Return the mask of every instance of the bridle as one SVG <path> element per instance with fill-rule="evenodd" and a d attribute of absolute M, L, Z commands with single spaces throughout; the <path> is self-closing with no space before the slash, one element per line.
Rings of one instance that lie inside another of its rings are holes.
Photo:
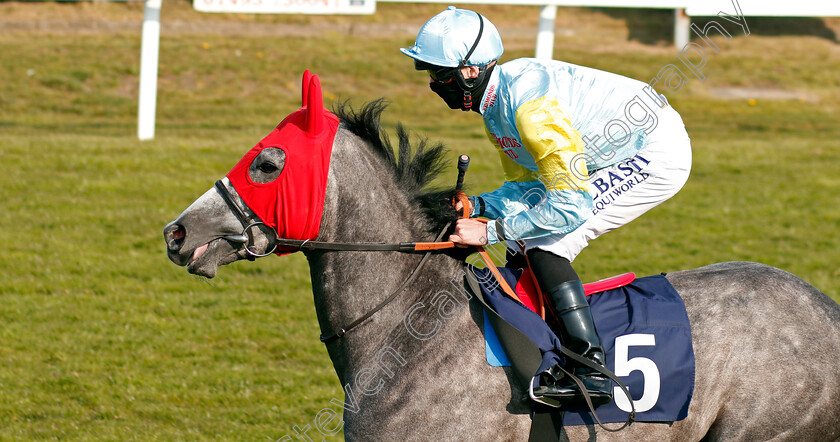
<path fill-rule="evenodd" d="M 422 252 L 423 256 L 409 276 L 400 287 L 371 310 L 349 324 L 332 333 L 323 333 L 319 339 L 323 342 L 329 342 L 342 337 L 349 331 L 362 323 L 395 299 L 399 294 L 403 292 L 416 277 L 432 253 L 456 247 L 452 241 L 440 241 L 451 225 L 450 221 L 437 236 L 434 242 L 372 243 L 368 242 L 348 243 L 280 238 L 274 229 L 254 217 L 249 217 L 235 201 L 222 180 L 217 180 L 215 184 L 216 189 L 243 227 L 242 233 L 238 235 L 226 235 L 221 238 L 237 243 L 244 244 L 249 260 L 270 255 L 276 251 L 280 246 L 291 247 L 300 251 L 322 250 L 327 251 L 394 251 L 406 253 L 415 253 Z M 269 246 L 266 251 L 260 252 L 253 249 L 255 243 L 251 230 L 263 226 L 269 233 Z M 459 184 L 463 182 L 462 163 L 463 159 L 459 161 Z M 469 204 L 465 204 L 465 215 L 469 207 Z M 464 165 L 463 172 L 467 169 Z"/>

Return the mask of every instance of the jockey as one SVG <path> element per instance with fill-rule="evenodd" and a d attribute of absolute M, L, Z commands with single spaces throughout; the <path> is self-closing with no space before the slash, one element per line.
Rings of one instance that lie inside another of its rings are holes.
<path fill-rule="evenodd" d="M 450 7 L 427 21 L 419 31 L 414 45 L 400 51 L 414 60 L 416 69 L 429 72 L 429 86 L 452 109 L 471 110 L 482 115 L 489 140 L 499 153 L 504 173 L 504 184 L 497 190 L 470 198 L 472 217 L 485 217 L 495 221 L 484 223 L 471 219 L 459 219 L 449 241 L 475 246 L 507 241 L 509 256 L 523 249 L 539 285 L 552 304 L 558 324 L 557 334 L 568 349 L 603 367 L 605 363 L 604 349 L 595 328 L 581 280 L 570 264 L 590 241 L 629 222 L 676 194 L 688 179 L 691 162 L 690 141 L 679 114 L 647 84 L 611 73 L 554 60 L 518 59 L 497 65 L 504 46 L 494 24 L 474 11 Z M 538 393 L 562 403 L 576 402 L 583 396 L 578 386 L 554 367 L 539 375 Z M 596 406 L 610 401 L 613 393 L 610 380 L 591 368 L 567 365 L 581 380 Z"/>

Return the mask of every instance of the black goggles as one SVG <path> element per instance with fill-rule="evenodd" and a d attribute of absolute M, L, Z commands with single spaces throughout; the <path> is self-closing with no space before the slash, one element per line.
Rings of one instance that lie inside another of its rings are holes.
<path fill-rule="evenodd" d="M 449 83 L 453 78 L 458 69 L 457 67 L 443 67 L 430 64 L 415 60 L 415 70 L 425 70 L 433 81 L 440 83 Z"/>
<path fill-rule="evenodd" d="M 457 68 L 443 68 L 438 70 L 428 69 L 427 71 L 430 77 L 435 81 L 439 83 L 448 83 L 452 81 L 456 72 L 457 72 Z"/>

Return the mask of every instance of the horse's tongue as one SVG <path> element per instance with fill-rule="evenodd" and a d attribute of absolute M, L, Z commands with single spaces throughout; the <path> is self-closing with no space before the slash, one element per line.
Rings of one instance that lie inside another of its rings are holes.
<path fill-rule="evenodd" d="M 202 256 L 203 253 L 205 252 L 209 245 L 209 243 L 206 243 L 195 250 L 190 261 L 190 263 L 194 262 L 195 261 Z"/>

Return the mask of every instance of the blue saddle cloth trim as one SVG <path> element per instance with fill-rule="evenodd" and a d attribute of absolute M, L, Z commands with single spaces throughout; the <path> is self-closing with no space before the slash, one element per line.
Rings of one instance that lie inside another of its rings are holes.
<path fill-rule="evenodd" d="M 606 352 L 607 367 L 616 372 L 616 338 L 620 337 L 627 355 L 622 364 L 632 370 L 628 375 L 619 377 L 626 383 L 637 406 L 637 422 L 671 422 L 685 419 L 693 393 L 695 365 L 690 326 L 682 299 L 663 275 L 657 275 L 638 279 L 627 286 L 588 296 L 594 320 Z M 486 282 L 482 287 L 487 303 L 508 322 L 528 335 L 542 351 L 543 360 L 539 372 L 561 360 L 559 340 L 540 317 L 520 304 L 510 299 L 497 287 L 488 291 Z M 620 409 L 614 400 L 596 409 L 602 422 L 625 422 L 628 412 Z M 585 406 L 578 409 L 566 409 L 564 415 L 564 425 L 595 424 L 591 414 Z M 507 359 L 489 323 L 485 318 L 485 329 L 492 333 L 493 342 L 487 338 L 486 349 L 488 357 L 492 354 L 497 364 Z M 640 411 L 638 401 L 644 398 L 646 381 L 654 385 L 658 379 L 660 388 L 648 392 L 648 409 Z M 500 271 L 511 286 L 515 285 L 522 271 L 500 267 Z M 483 269 L 472 269 L 480 279 Z M 647 345 L 651 340 L 656 345 Z"/>
<path fill-rule="evenodd" d="M 470 268 L 480 283 L 486 301 L 504 320 L 528 336 L 539 348 L 541 352 L 542 360 L 539 368 L 535 374 L 548 369 L 563 360 L 560 352 L 561 344 L 558 338 L 541 317 L 520 303 L 512 299 L 504 293 L 503 289 L 495 281 L 495 277 L 486 269 Z M 511 287 L 515 287 L 519 278 L 522 274 L 522 269 L 499 268 L 499 272 L 506 280 Z"/>
<path fill-rule="evenodd" d="M 486 312 L 483 311 L 485 336 L 485 345 L 486 359 L 489 365 L 497 367 L 508 366 L 512 365 L 503 349 L 493 327 L 490 322 Z"/>

